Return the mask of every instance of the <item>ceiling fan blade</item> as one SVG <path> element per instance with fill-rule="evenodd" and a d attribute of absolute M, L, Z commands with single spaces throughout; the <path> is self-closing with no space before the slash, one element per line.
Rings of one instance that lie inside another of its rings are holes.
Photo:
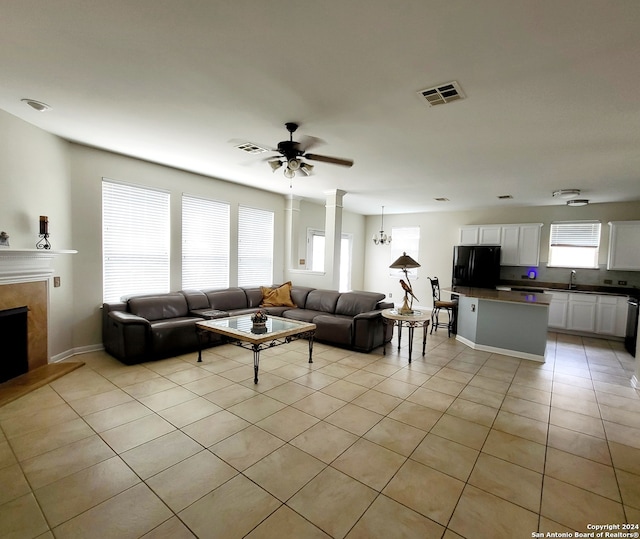
<path fill-rule="evenodd" d="M 311 149 L 311 148 L 321 146 L 326 144 L 326 142 L 319 138 L 311 136 L 304 136 L 300 138 L 299 148 L 303 153 Z"/>
<path fill-rule="evenodd" d="M 354 164 L 353 160 L 339 158 L 314 154 L 305 154 L 303 157 L 307 159 L 312 160 L 343 166 L 350 167 Z"/>

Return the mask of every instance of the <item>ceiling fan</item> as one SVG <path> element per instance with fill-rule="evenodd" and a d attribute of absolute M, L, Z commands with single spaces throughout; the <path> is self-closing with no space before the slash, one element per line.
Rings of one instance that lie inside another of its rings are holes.
<path fill-rule="evenodd" d="M 290 135 L 289 140 L 279 142 L 276 151 L 281 155 L 274 157 L 269 157 L 265 159 L 269 164 L 274 172 L 285 164 L 284 176 L 290 179 L 294 177 L 296 173 L 300 171 L 307 176 L 311 175 L 313 170 L 314 166 L 304 160 L 323 162 L 341 166 L 350 167 L 354 164 L 353 160 L 308 153 L 307 152 L 312 146 L 317 144 L 321 141 L 313 137 L 305 137 L 304 142 L 298 142 L 293 140 L 293 133 L 299 128 L 298 124 L 291 122 L 286 122 L 285 126 Z"/>

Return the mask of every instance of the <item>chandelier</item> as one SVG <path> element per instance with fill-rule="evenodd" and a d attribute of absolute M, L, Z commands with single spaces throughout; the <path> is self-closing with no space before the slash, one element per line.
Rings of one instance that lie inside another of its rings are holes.
<path fill-rule="evenodd" d="M 384 206 L 382 206 L 381 223 L 381 228 L 378 235 L 374 234 L 372 239 L 373 239 L 374 244 L 378 245 L 381 244 L 383 245 L 391 243 L 392 239 L 391 236 L 387 236 L 384 232 L 384 224 L 383 226 L 384 218 Z"/>

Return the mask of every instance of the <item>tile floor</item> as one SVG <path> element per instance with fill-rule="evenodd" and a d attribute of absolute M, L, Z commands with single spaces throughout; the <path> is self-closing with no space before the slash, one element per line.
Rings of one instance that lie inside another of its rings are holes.
<path fill-rule="evenodd" d="M 185 538 L 189 537 L 310 538 L 530 538 L 541 532 L 587 531 L 587 524 L 640 523 L 640 395 L 630 384 L 635 362 L 617 342 L 549 333 L 546 364 L 473 351 L 442 334 L 428 337 L 427 354 L 408 364 L 406 347 L 363 355 L 315 343 L 314 364 L 307 364 L 306 343 L 301 341 L 262 352 L 260 384 L 254 386 L 250 351 L 227 345 L 208 350 L 199 365 L 194 354 L 128 367 L 102 352 L 81 355 L 87 365 L 0 409 L 0 538 Z"/>

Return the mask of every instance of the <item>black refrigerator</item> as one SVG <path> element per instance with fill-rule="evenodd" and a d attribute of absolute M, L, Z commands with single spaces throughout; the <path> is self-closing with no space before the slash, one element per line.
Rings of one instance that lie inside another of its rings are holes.
<path fill-rule="evenodd" d="M 500 246 L 455 246 L 453 257 L 453 271 L 452 282 L 453 286 L 462 286 L 478 288 L 490 288 L 494 289 L 498 284 L 500 279 Z"/>

